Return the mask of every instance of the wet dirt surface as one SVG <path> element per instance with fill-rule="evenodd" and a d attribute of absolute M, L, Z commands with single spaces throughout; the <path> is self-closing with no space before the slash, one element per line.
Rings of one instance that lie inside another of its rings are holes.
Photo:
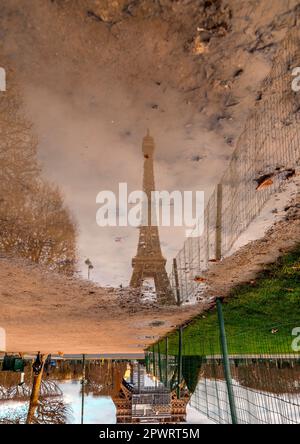
<path fill-rule="evenodd" d="M 273 262 L 279 257 L 299 244 L 300 234 L 300 194 L 287 206 L 285 218 L 277 223 L 261 239 L 251 242 L 218 264 L 213 264 L 207 275 L 208 290 L 205 296 L 207 301 L 194 306 L 182 307 L 172 307 L 160 306 L 154 302 L 140 303 L 138 296 L 130 289 L 100 288 L 85 281 L 57 275 L 35 265 L 31 265 L 22 260 L 5 257 L 0 258 L 0 303 L 1 309 L 0 324 L 7 332 L 7 349 L 12 351 L 33 352 L 39 350 L 54 353 L 126 353 L 142 352 L 145 347 L 181 324 L 189 321 L 197 314 L 214 305 L 212 298 L 219 296 L 227 296 L 232 288 L 241 283 L 248 282 L 269 263 Z"/>

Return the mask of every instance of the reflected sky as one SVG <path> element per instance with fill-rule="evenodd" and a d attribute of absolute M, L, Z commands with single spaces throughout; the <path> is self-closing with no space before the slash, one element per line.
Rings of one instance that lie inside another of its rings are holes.
<path fill-rule="evenodd" d="M 116 409 L 111 397 L 98 397 L 96 398 L 91 395 L 85 397 L 85 405 L 84 424 L 116 424 Z M 63 394 L 64 401 L 71 406 L 71 412 L 68 419 L 69 424 L 81 424 L 81 404 L 80 383 L 67 381 L 69 382 L 59 384 Z M 12 401 L 8 401 L 4 404 L 0 402 L 0 419 L 9 416 L 25 415 L 29 403 Z M 190 405 L 187 405 L 187 424 L 214 423 L 207 418 Z"/>
<path fill-rule="evenodd" d="M 0 18 L 1 39 L 4 53 L 15 73 L 23 96 L 26 115 L 33 125 L 33 130 L 38 139 L 39 156 L 45 176 L 60 187 L 78 223 L 79 236 L 78 240 L 79 268 L 83 276 L 87 276 L 84 260 L 89 257 L 95 266 L 91 277 L 103 285 L 127 284 L 131 273 L 131 259 L 136 253 L 138 230 L 131 228 L 99 228 L 96 223 L 96 195 L 103 190 L 116 191 L 120 182 L 127 182 L 130 191 L 141 189 L 143 160 L 141 149 L 142 139 L 149 127 L 157 143 L 155 163 L 156 185 L 159 190 L 203 190 L 209 194 L 229 161 L 233 147 L 228 145 L 217 123 L 215 132 L 205 112 L 200 112 L 207 100 L 203 91 L 197 91 L 197 104 L 192 104 L 184 90 L 199 81 L 191 77 L 191 62 L 188 58 L 172 71 L 164 68 L 165 58 L 172 54 L 172 41 L 166 53 L 161 54 L 156 48 L 162 41 L 155 28 L 145 34 L 147 27 L 143 26 L 132 61 L 119 46 L 127 36 L 126 29 L 119 42 L 107 34 L 107 28 L 86 19 L 84 12 L 68 3 L 69 14 L 52 2 L 11 2 L 6 3 Z M 182 246 L 185 236 L 185 228 L 161 229 L 162 252 L 170 261 Z M 217 122 L 216 110 L 210 109 L 213 120 Z M 115 242 L 115 237 L 123 237 L 122 243 Z"/>
<path fill-rule="evenodd" d="M 85 397 L 85 405 L 84 424 L 115 424 L 116 420 L 115 407 L 110 397 L 98 397 L 96 398 L 91 395 Z M 68 419 L 69 424 L 81 424 L 81 404 L 80 383 L 76 382 L 74 383 L 69 381 L 64 383 L 58 384 L 63 393 L 63 399 L 65 403 L 71 407 Z M 0 418 L 21 416 L 25 415 L 28 408 L 28 402 L 7 401 L 6 404 L 0 403 Z"/>
<path fill-rule="evenodd" d="M 84 424 L 116 424 L 116 409 L 111 398 L 109 397 L 95 397 L 92 395 L 85 395 L 84 420 Z M 79 381 L 69 381 L 58 384 L 63 393 L 63 398 L 65 403 L 71 406 L 71 416 L 69 420 L 71 424 L 81 424 L 81 405 L 82 399 L 80 391 L 81 389 L 81 385 Z"/>
<path fill-rule="evenodd" d="M 92 395 L 85 395 L 84 424 L 116 424 L 116 410 L 112 400 L 110 397 L 95 397 Z M 66 405 L 70 406 L 70 412 L 68 416 L 68 424 L 81 424 L 81 407 L 82 399 L 80 391 L 81 385 L 79 381 L 67 381 L 58 384 L 63 394 L 63 400 Z M 28 402 L 7 401 L 4 403 L 0 401 L 0 418 L 10 417 L 25 416 L 28 409 Z"/>
<path fill-rule="evenodd" d="M 79 270 L 84 277 L 88 274 L 83 261 L 89 257 L 95 266 L 91 278 L 103 285 L 128 284 L 131 272 L 131 258 L 135 255 L 138 235 L 137 230 L 130 228 L 100 229 L 96 224 L 96 195 L 103 190 L 116 191 L 119 182 L 127 182 L 130 190 L 141 189 L 142 169 L 141 140 L 149 127 L 157 143 L 155 163 L 156 185 L 159 190 L 204 190 L 207 199 L 226 169 L 250 111 L 254 106 L 261 83 L 270 71 L 272 54 L 278 43 L 294 22 L 293 9 L 297 2 L 272 2 L 272 7 L 265 1 L 257 1 L 252 9 L 244 2 L 231 2 L 230 8 L 219 8 L 219 2 L 198 7 L 195 2 L 165 2 L 159 9 L 153 16 L 144 10 L 144 2 L 134 2 L 137 15 L 123 11 L 116 21 L 109 23 L 95 17 L 107 16 L 107 9 L 118 10 L 123 2 L 97 2 L 90 0 L 75 2 L 52 1 L 42 2 L 11 0 L 2 4 L 0 20 L 1 58 L 14 74 L 24 100 L 24 111 L 38 140 L 39 155 L 45 176 L 60 187 L 78 223 Z M 169 262 L 181 248 L 185 239 L 185 228 L 161 229 L 162 250 Z M 210 31 L 216 40 L 207 51 L 194 52 L 206 24 L 217 18 Z M 264 56 L 251 48 L 259 46 L 259 39 L 269 41 Z M 116 237 L 122 237 L 122 242 L 115 242 Z M 9 75 L 7 86 L 12 80 Z"/>

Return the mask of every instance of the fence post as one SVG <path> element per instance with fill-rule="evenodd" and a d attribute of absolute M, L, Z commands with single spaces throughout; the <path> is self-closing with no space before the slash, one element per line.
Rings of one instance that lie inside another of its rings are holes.
<path fill-rule="evenodd" d="M 160 346 L 160 342 L 158 342 L 158 357 L 159 373 L 159 378 L 161 382 L 163 381 L 162 374 L 162 368 L 161 355 Z"/>
<path fill-rule="evenodd" d="M 221 260 L 222 254 L 222 211 L 223 191 L 222 184 L 218 184 L 217 187 L 217 204 L 216 225 L 216 249 L 215 256 L 217 260 Z"/>
<path fill-rule="evenodd" d="M 83 354 L 82 371 L 82 390 L 81 415 L 81 424 L 84 424 L 84 403 L 85 381 L 86 377 L 85 372 L 85 354 Z"/>
<path fill-rule="evenodd" d="M 153 376 L 156 377 L 156 361 L 155 352 L 155 348 L 154 344 L 152 348 L 153 358 Z"/>
<path fill-rule="evenodd" d="M 218 298 L 217 301 L 218 319 L 219 323 L 221 344 L 222 350 L 224 370 L 229 400 L 232 422 L 232 424 L 238 424 L 237 412 L 236 407 L 234 393 L 232 383 L 232 378 L 231 374 L 229 357 L 228 350 L 224 319 L 222 306 L 222 302 L 221 298 Z"/>
<path fill-rule="evenodd" d="M 145 361 L 146 369 L 147 373 L 150 373 L 149 356 L 149 352 L 147 349 L 147 352 L 145 354 Z"/>
<path fill-rule="evenodd" d="M 181 326 L 178 331 L 179 336 L 178 351 L 178 367 L 177 371 L 178 375 L 177 396 L 178 399 L 180 399 L 180 387 L 182 376 L 182 352 L 183 334 L 183 329 Z"/>
<path fill-rule="evenodd" d="M 173 266 L 175 281 L 176 297 L 177 301 L 177 305 L 180 306 L 181 304 L 180 296 L 179 281 L 178 270 L 176 257 L 175 259 L 174 257 L 173 262 Z"/>
<path fill-rule="evenodd" d="M 169 361 L 168 357 L 169 349 L 168 337 L 166 337 L 165 341 L 166 349 L 165 351 L 166 355 L 165 366 L 166 364 L 165 375 L 165 381 L 167 388 L 168 386 L 168 369 Z"/>

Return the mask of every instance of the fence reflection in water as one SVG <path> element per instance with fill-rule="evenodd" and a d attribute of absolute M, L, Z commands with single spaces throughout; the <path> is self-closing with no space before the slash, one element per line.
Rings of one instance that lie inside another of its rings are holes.
<path fill-rule="evenodd" d="M 148 350 L 146 359 L 148 371 L 156 376 L 169 385 L 178 384 L 186 384 L 191 394 L 190 405 L 200 413 L 217 423 L 226 424 L 234 422 L 241 424 L 300 424 L 300 354 L 286 348 L 286 341 L 279 336 L 273 335 L 268 328 L 261 334 L 261 338 L 267 333 L 272 336 L 271 342 L 265 341 L 258 343 L 258 334 L 254 335 L 252 341 L 250 331 L 227 337 L 228 348 L 227 348 L 231 382 L 236 418 L 233 418 L 231 401 L 228 390 L 228 376 L 225 371 L 224 356 L 218 335 L 218 325 L 213 332 L 206 331 L 207 336 L 205 341 L 201 335 L 197 336 L 194 330 L 191 335 L 188 329 L 180 329 L 168 338 L 165 338 Z M 286 331 L 291 331 L 292 327 L 285 325 Z M 245 344 L 244 351 L 242 345 Z"/>

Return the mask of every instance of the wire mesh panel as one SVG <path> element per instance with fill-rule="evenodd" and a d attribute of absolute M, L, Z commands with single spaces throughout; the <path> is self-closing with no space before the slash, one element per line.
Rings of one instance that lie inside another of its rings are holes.
<path fill-rule="evenodd" d="M 291 31 L 282 43 L 271 72 L 262 85 L 262 89 L 258 94 L 256 104 L 248 119 L 244 130 L 240 137 L 228 168 L 218 186 L 214 191 L 206 207 L 204 214 L 204 232 L 198 239 L 196 235 L 186 241 L 183 249 L 176 257 L 178 264 L 181 301 L 190 300 L 199 294 L 199 284 L 201 294 L 201 274 L 208 269 L 210 262 L 219 259 L 229 253 L 238 238 L 260 212 L 270 197 L 280 190 L 282 186 L 295 172 L 296 166 L 300 166 L 300 106 L 298 96 L 292 89 L 292 72 L 294 67 L 300 66 L 300 33 L 297 29 Z M 171 282 L 175 281 L 171 276 Z"/>
<path fill-rule="evenodd" d="M 175 379 L 165 378 L 182 386 L 186 385 L 190 393 L 190 405 L 207 418 L 219 423 L 268 424 L 300 424 L 300 245 L 266 268 L 255 280 L 232 289 L 229 295 L 224 300 L 217 298 L 216 303 L 201 313 L 187 325 L 173 332 L 152 347 L 155 362 L 162 364 L 159 355 L 163 353 L 166 369 L 172 361 L 176 369 L 171 372 L 163 370 L 163 374 L 176 374 Z"/>
<path fill-rule="evenodd" d="M 228 384 L 232 387 L 233 400 L 236 414 L 236 422 L 240 424 L 300 424 L 300 353 L 292 349 L 292 331 L 295 324 L 287 324 L 281 325 L 276 328 L 269 326 L 264 329 L 250 328 L 245 331 L 238 329 L 234 332 L 225 318 L 225 325 L 230 333 L 227 336 L 227 349 L 230 372 L 230 380 L 225 369 L 225 356 L 221 341 L 219 320 L 215 317 L 208 323 L 204 314 L 203 322 L 200 318 L 194 325 L 177 331 L 154 346 L 151 350 L 152 373 L 168 388 L 185 387 L 189 390 L 191 407 L 212 421 L 222 424 L 229 424 L 233 422 L 232 409 L 232 400 L 229 395 Z"/>
<path fill-rule="evenodd" d="M 284 368 L 280 368 L 281 361 L 273 359 L 241 359 L 231 360 L 231 370 L 233 377 L 232 383 L 237 414 L 237 423 L 242 424 L 300 424 L 300 390 L 296 388 L 297 381 L 299 377 L 300 363 L 290 358 L 284 361 Z M 217 423 L 228 424 L 232 423 L 228 394 L 221 361 L 211 358 L 205 364 L 198 384 L 190 402 L 192 407 Z"/>

